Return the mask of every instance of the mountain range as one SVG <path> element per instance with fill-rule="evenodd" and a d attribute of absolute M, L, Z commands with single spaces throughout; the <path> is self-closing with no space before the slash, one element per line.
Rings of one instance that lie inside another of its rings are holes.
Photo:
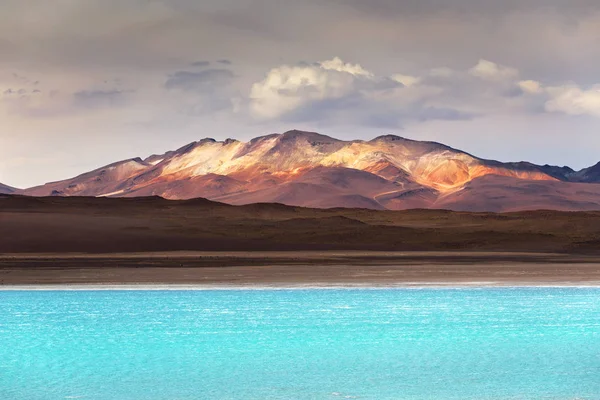
<path fill-rule="evenodd" d="M 294 130 L 284 133 L 258 137 L 249 141 L 204 139 L 163 154 L 120 161 L 69 179 L 23 190 L 0 185 L 0 193 L 12 193 L 33 196 L 83 196 L 118 197 L 160 196 L 169 199 L 188 199 L 200 197 L 235 205 L 271 202 L 297 206 L 320 208 L 344 207 L 397 210 L 415 208 L 437 208 L 461 211 L 488 211 L 497 212 L 539 209 L 572 210 L 600 210 L 600 164 L 578 171 L 569 168 L 523 162 L 507 163 L 483 159 L 439 143 L 412 140 L 392 135 L 381 136 L 369 141 L 358 140 L 346 141 L 312 132 Z"/>

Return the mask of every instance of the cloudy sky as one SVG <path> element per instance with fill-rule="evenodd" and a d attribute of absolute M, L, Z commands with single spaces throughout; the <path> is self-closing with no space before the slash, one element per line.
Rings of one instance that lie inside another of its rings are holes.
<path fill-rule="evenodd" d="M 486 158 L 586 167 L 600 160 L 600 2 L 594 0 L 133 0 L 1 0 L 0 11 L 0 183 L 26 187 L 68 177 L 122 159 L 164 152 L 205 137 L 248 139 L 260 135 L 294 129 L 313 130 L 343 139 L 368 139 L 388 132 L 414 139 L 439 141 Z"/>

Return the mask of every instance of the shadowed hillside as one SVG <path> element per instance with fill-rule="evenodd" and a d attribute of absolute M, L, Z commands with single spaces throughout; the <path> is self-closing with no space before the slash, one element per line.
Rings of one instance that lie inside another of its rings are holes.
<path fill-rule="evenodd" d="M 14 193 L 17 189 L 14 188 L 0 183 L 0 194 L 7 194 Z"/>
<path fill-rule="evenodd" d="M 37 252 L 120 252 L 188 250 L 354 250 L 448 250 L 560 252 L 597 252 L 600 248 L 600 212 L 578 212 L 536 211 L 502 214 L 454 212 L 439 210 L 381 211 L 363 209 L 314 209 L 286 206 L 279 204 L 256 204 L 244 206 L 232 206 L 201 199 L 174 201 L 156 197 L 132 198 L 47 197 L 41 198 L 1 195 L 0 203 L 0 253 Z"/>

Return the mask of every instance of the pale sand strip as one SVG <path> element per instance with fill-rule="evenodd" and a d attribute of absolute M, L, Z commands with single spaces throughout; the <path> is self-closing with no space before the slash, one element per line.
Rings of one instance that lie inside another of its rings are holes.
<path fill-rule="evenodd" d="M 473 281 L 456 283 L 450 282 L 404 282 L 400 284 L 386 284 L 374 285 L 369 283 L 361 284 L 342 284 L 306 285 L 284 284 L 262 285 L 216 285 L 154 284 L 79 284 L 73 285 L 69 284 L 7 285 L 0 286 L 0 292 L 5 291 L 216 291 L 239 290 L 339 290 L 423 290 L 436 289 L 443 290 L 488 289 L 494 288 L 501 289 L 532 289 L 541 288 L 600 289 L 600 281 L 588 282 L 584 285 L 571 282 L 555 283 L 538 283 L 534 284 L 484 281 Z"/>
<path fill-rule="evenodd" d="M 340 252 L 276 252 L 184 253 L 88 254 L 20 255 L 0 256 L 0 285 L 89 285 L 181 285 L 199 287 L 413 287 L 454 286 L 594 286 L 600 282 L 600 258 L 596 256 L 522 253 L 478 253 Z"/>

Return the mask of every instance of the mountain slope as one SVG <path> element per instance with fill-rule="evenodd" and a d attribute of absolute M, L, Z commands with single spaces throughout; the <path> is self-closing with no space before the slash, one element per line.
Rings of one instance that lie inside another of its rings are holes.
<path fill-rule="evenodd" d="M 0 183 L 0 194 L 7 194 L 14 193 L 17 189 L 14 188 Z"/>
<path fill-rule="evenodd" d="M 592 166 L 584 169 L 573 174 L 573 180 L 578 182 L 595 183 L 600 183 L 600 162 Z"/>
<path fill-rule="evenodd" d="M 49 183 L 42 186 L 34 187 L 20 192 L 20 193 L 35 196 L 48 196 L 52 195 L 71 196 L 100 196 L 113 194 L 119 194 L 121 190 L 125 188 L 127 179 L 140 173 L 146 170 L 151 164 L 144 162 L 139 158 L 135 158 L 114 163 L 67 180 Z"/>
<path fill-rule="evenodd" d="M 600 185 L 554 181 L 541 181 L 521 180 L 513 178 L 494 175 L 489 175 L 472 180 L 461 190 L 439 198 L 435 204 L 435 208 L 441 208 L 459 211 L 467 211 L 476 212 L 481 211 L 504 212 L 548 209 L 562 211 L 587 211 L 600 210 Z"/>
<path fill-rule="evenodd" d="M 250 141 L 204 139 L 163 154 L 150 156 L 144 160 L 136 158 L 115 163 L 68 180 L 52 183 L 18 192 L 35 196 L 87 196 L 132 197 L 156 195 L 171 199 L 185 199 L 201 197 L 237 205 L 261 202 L 277 202 L 292 205 L 327 208 L 332 207 L 354 207 L 382 209 L 432 208 L 447 207 L 463 210 L 465 203 L 484 210 L 509 207 L 496 205 L 497 201 L 486 195 L 476 205 L 467 193 L 494 193 L 506 190 L 504 202 L 519 210 L 519 190 L 507 189 L 524 181 L 538 181 L 541 193 L 557 192 L 553 198 L 536 198 L 535 190 L 523 205 L 525 209 L 540 206 L 562 209 L 589 209 L 594 202 L 572 190 L 559 191 L 563 181 L 591 182 L 597 176 L 594 168 L 576 172 L 567 167 L 540 166 L 526 162 L 508 163 L 482 159 L 439 143 L 416 141 L 392 135 L 381 136 L 369 141 L 344 141 L 316 133 L 293 130 L 282 134 L 273 134 L 255 138 Z M 507 178 L 493 188 L 479 183 L 478 178 L 491 176 Z"/>

